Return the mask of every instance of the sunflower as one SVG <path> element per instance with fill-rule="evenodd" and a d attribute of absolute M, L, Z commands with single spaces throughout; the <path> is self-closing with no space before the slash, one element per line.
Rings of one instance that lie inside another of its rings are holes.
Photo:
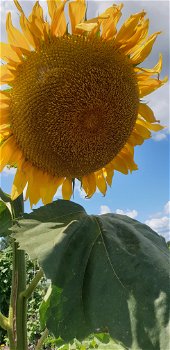
<path fill-rule="evenodd" d="M 110 7 L 98 17 L 87 20 L 86 15 L 86 4 L 84 0 L 72 1 L 68 2 L 68 9 L 71 29 L 69 33 L 65 15 L 66 0 L 60 1 L 47 0 L 50 22 L 44 18 L 42 7 L 36 2 L 28 19 L 18 1 L 14 0 L 20 17 L 21 32 L 12 25 L 11 13 L 7 13 L 6 28 L 9 43 L 1 43 L 1 57 L 6 63 L 1 66 L 1 84 L 8 84 L 9 89 L 0 92 L 1 107 L 0 136 L 0 171 L 6 166 L 15 166 L 17 170 L 12 187 L 12 199 L 16 199 L 27 185 L 26 196 L 32 205 L 37 203 L 41 198 L 44 204 L 51 202 L 58 188 L 62 185 L 62 194 L 64 199 L 70 199 L 73 192 L 74 179 L 78 179 L 87 196 L 91 197 L 98 188 L 102 194 L 106 193 L 107 185 L 111 186 L 114 170 L 127 174 L 137 169 L 134 159 L 134 147 L 141 144 L 151 136 L 151 131 L 160 131 L 162 127 L 155 118 L 152 110 L 141 99 L 163 85 L 168 79 L 160 80 L 159 75 L 162 68 L 162 55 L 153 69 L 140 68 L 139 64 L 144 61 L 151 51 L 154 43 L 160 31 L 148 36 L 149 22 L 144 11 L 131 15 L 117 32 L 116 26 L 121 16 L 122 4 L 114 5 Z"/>

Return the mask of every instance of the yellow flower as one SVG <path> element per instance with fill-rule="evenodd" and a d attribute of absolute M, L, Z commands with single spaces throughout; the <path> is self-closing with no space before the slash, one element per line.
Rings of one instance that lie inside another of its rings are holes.
<path fill-rule="evenodd" d="M 12 189 L 12 199 L 18 198 L 27 184 L 26 198 L 29 198 L 31 205 L 36 204 L 41 198 L 44 204 L 51 202 L 59 186 L 62 185 L 63 198 L 70 199 L 73 191 L 73 180 L 77 178 L 89 198 L 95 193 L 96 187 L 105 195 L 108 185 L 111 186 L 114 169 L 125 174 L 138 168 L 134 161 L 134 146 L 140 145 L 151 136 L 150 130 L 157 131 L 162 129 L 155 118 L 153 112 L 146 103 L 141 102 L 141 98 L 152 92 L 164 84 L 168 79 L 160 80 L 159 75 L 162 68 L 162 58 L 161 54 L 156 66 L 151 69 L 142 68 L 138 66 L 150 53 L 157 36 L 160 32 L 155 33 L 148 37 L 149 22 L 145 17 L 145 12 L 134 14 L 128 18 L 117 33 L 116 27 L 121 15 L 122 4 L 113 5 L 96 18 L 86 20 L 86 5 L 84 0 L 72 1 L 68 3 L 68 7 L 71 26 L 71 33 L 69 33 L 65 15 L 65 8 L 66 0 L 60 1 L 47 0 L 49 15 L 51 19 L 50 23 L 44 18 L 42 8 L 37 0 L 29 17 L 26 17 L 18 0 L 14 0 L 15 4 L 20 15 L 21 32 L 13 26 L 10 12 L 7 16 L 6 27 L 9 43 L 1 43 L 1 58 L 7 63 L 1 66 L 1 83 L 10 85 L 10 90 L 0 92 L 1 107 L 0 138 L 0 171 L 7 165 L 18 166 Z"/>

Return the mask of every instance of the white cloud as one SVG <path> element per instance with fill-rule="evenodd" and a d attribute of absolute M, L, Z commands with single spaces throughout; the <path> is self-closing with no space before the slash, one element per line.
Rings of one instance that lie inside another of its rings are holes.
<path fill-rule="evenodd" d="M 127 209 L 128 210 L 116 209 L 115 213 L 118 214 L 122 215 L 126 215 L 133 219 L 137 217 L 138 213 L 135 209 L 131 210 Z M 110 208 L 106 205 L 101 205 L 100 208 L 100 215 L 103 214 L 110 213 L 112 212 Z"/>
<path fill-rule="evenodd" d="M 167 138 L 167 135 L 163 133 L 156 133 L 155 135 L 154 133 L 152 137 L 154 141 L 161 141 Z"/>
<path fill-rule="evenodd" d="M 138 213 L 135 209 L 131 210 L 128 209 L 124 211 L 125 210 L 120 209 L 116 209 L 116 214 L 126 215 L 133 219 L 137 217 Z"/>
<path fill-rule="evenodd" d="M 111 213 L 111 209 L 106 205 L 101 205 L 100 208 L 100 215 L 104 214 Z"/>
<path fill-rule="evenodd" d="M 170 215 L 170 201 L 169 201 L 165 204 L 164 209 L 165 214 Z"/>
<path fill-rule="evenodd" d="M 159 218 L 153 218 L 145 221 L 145 224 L 149 226 L 155 231 L 161 235 L 163 235 L 167 241 L 168 240 L 170 239 L 170 224 L 169 217 L 167 216 L 163 216 Z"/>
<path fill-rule="evenodd" d="M 170 212 L 170 201 L 168 201 L 164 206 L 162 211 L 152 215 L 149 219 L 145 221 L 145 225 L 146 224 L 159 234 L 165 237 L 166 240 L 170 240 L 170 216 L 169 218 Z"/>

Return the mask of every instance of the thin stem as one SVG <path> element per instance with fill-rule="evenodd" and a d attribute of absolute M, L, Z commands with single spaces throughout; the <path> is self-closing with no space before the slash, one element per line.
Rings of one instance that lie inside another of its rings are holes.
<path fill-rule="evenodd" d="M 5 330 L 7 330 L 9 325 L 8 324 L 8 318 L 6 317 L 0 312 L 0 326 Z"/>
<path fill-rule="evenodd" d="M 31 295 L 35 289 L 38 283 L 43 276 L 43 274 L 44 274 L 42 269 L 40 269 L 35 276 L 29 285 L 26 290 L 24 290 L 21 294 L 23 298 L 28 299 Z"/>
<path fill-rule="evenodd" d="M 43 344 L 49 333 L 48 329 L 46 328 L 40 338 L 35 348 L 35 350 L 40 350 L 42 348 Z"/>
<path fill-rule="evenodd" d="M 15 341 L 13 335 L 12 328 L 10 326 L 9 319 L 6 317 L 0 312 L 0 326 L 7 331 L 9 340 L 10 342 L 10 350 L 16 350 Z"/>
<path fill-rule="evenodd" d="M 16 350 L 27 350 L 27 304 L 26 299 L 21 298 L 22 293 L 26 288 L 26 271 L 25 252 L 19 249 L 18 243 L 13 240 L 13 264 L 12 281 L 11 296 L 10 300 L 9 317 L 10 329 L 14 339 L 17 343 Z M 23 201 L 23 197 L 21 194 L 12 204 L 12 211 L 14 220 L 22 215 L 24 211 Z M 10 349 L 12 349 L 11 344 L 10 340 Z M 10 336 L 9 331 L 7 336 Z"/>

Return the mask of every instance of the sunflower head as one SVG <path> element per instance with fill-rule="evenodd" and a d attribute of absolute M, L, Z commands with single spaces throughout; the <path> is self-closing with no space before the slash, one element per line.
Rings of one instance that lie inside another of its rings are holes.
<path fill-rule="evenodd" d="M 161 54 L 156 66 L 151 69 L 142 68 L 138 66 L 150 53 L 159 31 L 148 37 L 148 21 L 145 17 L 145 11 L 135 14 L 126 20 L 118 32 L 116 26 L 121 16 L 122 4 L 112 6 L 96 18 L 86 19 L 86 5 L 84 0 L 70 1 L 68 5 L 71 29 L 69 34 L 65 14 L 65 1 L 55 1 L 47 0 L 49 14 L 51 19 L 50 23 L 45 20 L 42 8 L 37 0 L 29 17 L 25 16 L 24 12 L 18 1 L 14 1 L 20 16 L 21 31 L 13 26 L 10 12 L 7 16 L 6 26 L 8 38 L 8 43 L 1 43 L 1 58 L 7 63 L 1 66 L 1 84 L 9 84 L 10 90 L 0 92 L 1 105 L 0 140 L 1 155 L 0 162 L 1 171 L 5 165 L 18 166 L 12 189 L 12 198 L 15 199 L 23 190 L 27 184 L 26 198 L 30 199 L 31 205 L 36 203 L 41 198 L 45 204 L 51 201 L 59 186 L 62 185 L 63 198 L 70 199 L 73 190 L 72 185 L 75 178 L 79 180 L 88 197 L 92 196 L 97 188 L 105 195 L 107 185 L 111 185 L 114 169 L 126 174 L 130 171 L 136 170 L 137 166 L 133 159 L 135 146 L 140 144 L 151 135 L 150 130 L 157 131 L 162 129 L 149 106 L 142 102 L 141 98 L 163 85 L 167 79 L 160 80 L 159 75 L 162 68 L 162 58 Z"/>

